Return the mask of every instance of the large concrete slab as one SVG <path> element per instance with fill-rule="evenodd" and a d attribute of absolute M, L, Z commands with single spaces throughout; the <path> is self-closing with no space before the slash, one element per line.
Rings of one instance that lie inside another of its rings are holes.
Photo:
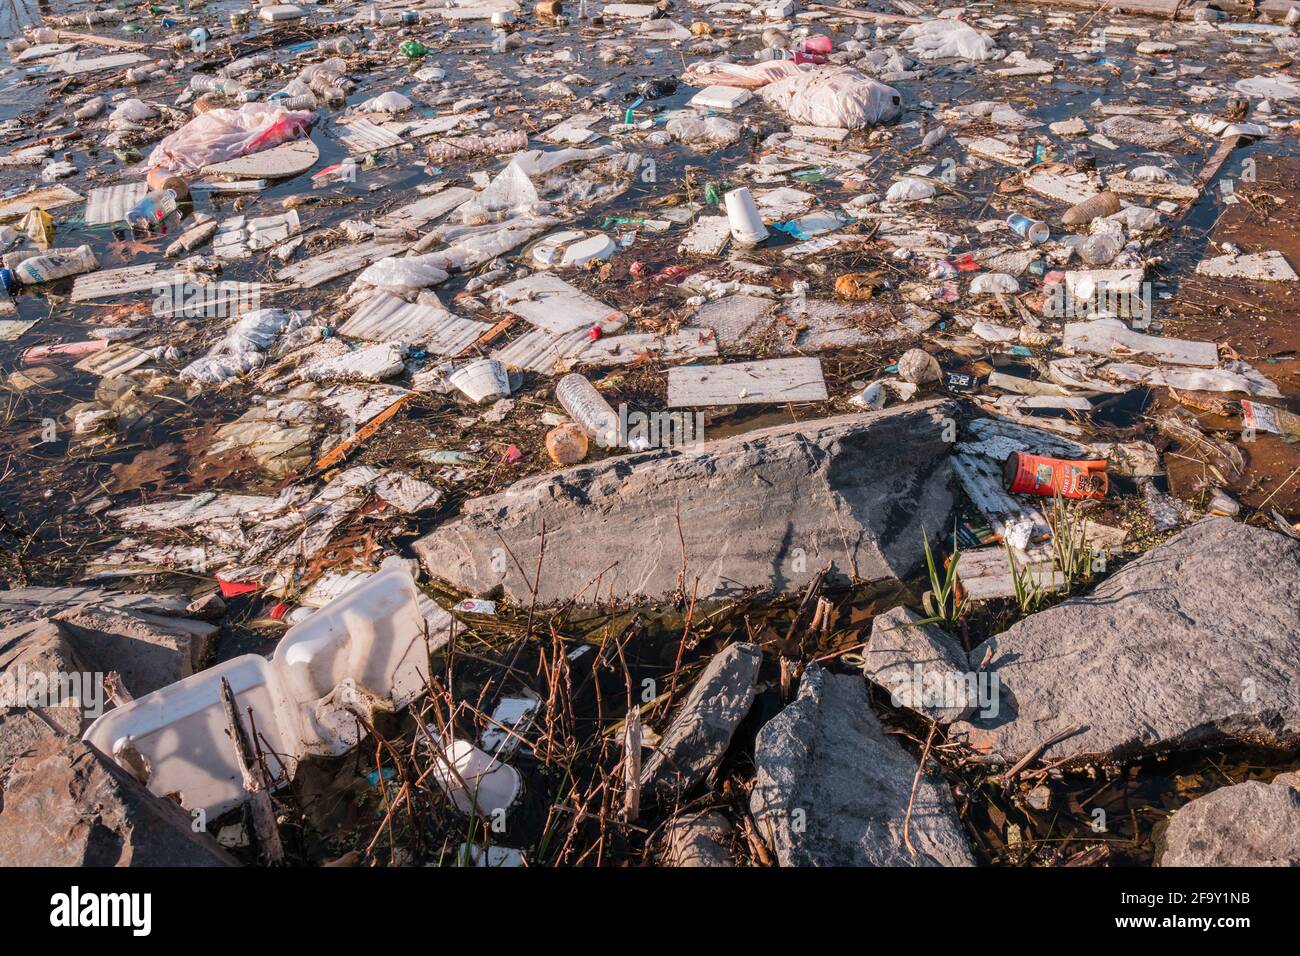
<path fill-rule="evenodd" d="M 953 503 L 950 481 L 951 404 L 941 399 L 882 411 L 779 426 L 699 445 L 621 456 L 523 480 L 501 493 L 469 502 L 464 513 L 413 545 L 430 573 L 467 592 L 483 594 L 500 587 L 514 602 L 528 603 L 544 523 L 546 546 L 536 595 L 541 604 L 576 599 L 586 604 L 609 596 L 655 601 L 677 590 L 683 549 L 687 559 L 686 588 L 699 576 L 699 598 L 723 598 L 749 589 L 783 593 L 803 588 L 819 569 L 831 565 L 831 581 L 895 582 L 917 570 L 923 561 L 922 534 L 937 535 L 947 526 Z"/>
<path fill-rule="evenodd" d="M 1055 736 L 1078 726 L 1083 729 L 1042 751 L 1048 761 L 1069 756 L 1122 759 L 1149 753 L 1239 743 L 1290 747 L 1300 739 L 1300 553 L 1300 544 L 1279 534 L 1216 517 L 1195 524 L 1107 578 L 1088 595 L 1032 615 L 972 650 L 972 661 L 990 655 L 986 670 L 996 677 L 1002 690 L 997 715 L 953 724 L 949 735 L 1000 762 L 1011 763 Z"/>

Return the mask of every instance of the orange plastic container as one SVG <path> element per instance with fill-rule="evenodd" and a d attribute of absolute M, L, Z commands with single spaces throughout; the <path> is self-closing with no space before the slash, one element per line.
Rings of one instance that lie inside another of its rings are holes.
<path fill-rule="evenodd" d="M 1105 497 L 1108 487 L 1107 460 L 1074 461 L 1016 452 L 1008 456 L 1003 468 L 1004 487 L 1012 493 L 1031 494 L 1052 497 L 1059 493 L 1063 498 L 1080 499 L 1097 499 Z"/>

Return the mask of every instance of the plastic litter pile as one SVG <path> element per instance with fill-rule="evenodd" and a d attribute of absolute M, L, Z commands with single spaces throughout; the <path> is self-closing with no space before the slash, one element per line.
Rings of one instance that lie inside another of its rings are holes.
<path fill-rule="evenodd" d="M 969 601 L 1025 602 L 1025 587 L 1058 590 L 1061 508 L 1086 516 L 1089 558 L 1098 573 L 1207 515 L 1229 516 L 1300 538 L 1300 376 L 1292 301 L 1300 242 L 1258 228 L 1245 239 L 1220 232 L 1234 215 L 1262 222 L 1296 208 L 1300 88 L 1295 8 L 1263 4 L 1255 20 L 1184 2 L 1173 21 L 1049 4 L 785 3 L 459 0 L 402 5 L 341 2 L 183 8 L 64 3 L 8 40 L 0 118 L 0 370 L 12 432 L 0 450 L 0 515 L 28 558 L 0 566 L 12 589 L 35 584 L 183 592 L 186 604 L 209 602 L 226 633 L 262 637 L 224 645 L 178 682 L 123 698 L 84 733 L 153 792 L 215 817 L 241 805 L 249 787 L 226 736 L 223 679 L 281 762 L 271 789 L 290 785 L 300 760 L 349 753 L 380 713 L 395 718 L 430 690 L 430 663 L 462 624 L 503 622 L 533 603 L 519 590 L 467 586 L 486 566 L 528 582 L 545 528 L 522 550 L 463 544 L 464 569 L 411 545 L 494 494 L 494 533 L 520 501 L 577 500 L 624 477 L 606 459 L 713 455 L 713 444 L 768 428 L 942 403 L 955 512 L 928 521 L 936 554 L 952 555 Z M 421 715 L 414 739 L 458 813 L 527 815 L 528 772 L 511 766 L 517 749 L 538 760 L 535 687 L 470 733 Z M 676 501 L 621 546 L 683 573 L 674 597 L 596 569 L 576 604 L 692 606 L 691 501 Z M 694 597 L 801 594 L 820 571 L 811 559 L 795 573 Z M 733 475 L 736 514 L 767 479 Z M 839 586 L 855 587 L 861 570 L 823 553 Z M 621 493 L 649 502 L 662 476 Z M 918 549 L 898 578 L 924 574 Z"/>

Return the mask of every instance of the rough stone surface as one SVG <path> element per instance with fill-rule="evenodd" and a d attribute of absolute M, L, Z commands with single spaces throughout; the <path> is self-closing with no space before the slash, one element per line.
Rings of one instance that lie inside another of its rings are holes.
<path fill-rule="evenodd" d="M 34 678 L 46 685 L 49 675 L 91 674 L 92 670 L 76 649 L 66 626 L 54 621 L 37 621 L 11 625 L 0 630 L 0 784 L 15 760 L 44 737 L 53 734 L 78 736 L 90 722 L 80 699 L 64 697 L 64 691 L 71 689 L 71 685 L 55 682 L 50 685 L 50 696 L 42 698 L 51 706 L 31 707 L 28 693 L 35 687 Z"/>
<path fill-rule="evenodd" d="M 893 705 L 919 711 L 942 725 L 967 717 L 976 709 L 977 697 L 967 678 L 973 671 L 963 650 L 954 639 L 933 624 L 916 624 L 923 618 L 902 606 L 881 613 L 873 620 L 871 634 L 864 652 L 864 676 L 889 692 Z"/>
<path fill-rule="evenodd" d="M 1080 724 L 1087 728 L 1044 751 L 1048 759 L 1096 753 L 1119 759 L 1147 753 L 1239 742 L 1289 747 L 1300 739 L 1300 544 L 1274 532 L 1247 527 L 1224 517 L 1200 521 L 1107 578 L 1088 595 L 1037 613 L 972 650 L 971 659 L 980 661 L 991 648 L 990 670 L 999 676 L 1001 698 L 998 716 L 953 724 L 949 734 L 1004 763 L 1015 761 L 1050 737 Z"/>
<path fill-rule="evenodd" d="M 57 618 L 70 626 L 76 644 L 88 659 L 98 662 L 103 671 L 116 671 L 133 696 L 139 697 L 189 676 L 202 668 L 212 650 L 218 628 L 212 624 L 187 618 L 165 617 L 131 609 L 84 605 L 71 608 L 60 613 Z"/>
<path fill-rule="evenodd" d="M 1255 780 L 1228 786 L 1191 801 L 1174 813 L 1164 834 L 1163 848 L 1158 860 L 1159 866 L 1279 866 L 1300 867 L 1300 773 L 1279 775 L 1269 785 Z"/>
<path fill-rule="evenodd" d="M 730 822 L 718 812 L 686 813 L 672 820 L 666 827 L 666 844 L 662 863 L 674 867 L 693 868 L 734 866 L 728 846 L 730 842 L 732 828 Z"/>
<path fill-rule="evenodd" d="M 749 588 L 785 593 L 802 588 L 820 568 L 832 563 L 832 583 L 852 575 L 866 582 L 896 582 L 921 566 L 923 528 L 937 534 L 953 508 L 946 418 L 954 414 L 951 402 L 931 401 L 888 410 L 775 427 L 695 446 L 619 456 L 524 480 L 504 492 L 470 502 L 462 515 L 418 541 L 414 547 L 431 573 L 463 590 L 484 595 L 500 585 L 511 599 L 527 604 L 544 521 L 546 546 L 537 598 L 544 604 L 574 598 L 591 603 L 612 596 L 657 600 L 675 591 L 682 562 L 677 513 L 688 561 L 687 588 L 698 575 L 700 599 L 727 597 Z M 503 540 L 528 575 L 506 553 Z"/>
<path fill-rule="evenodd" d="M 763 655 L 755 643 L 731 644 L 711 659 L 662 737 L 658 746 L 642 769 L 642 789 L 649 797 L 664 801 L 683 795 L 702 779 L 725 754 L 736 728 L 748 713 L 755 697 L 755 687 Z"/>
<path fill-rule="evenodd" d="M 904 842 L 903 826 L 918 761 L 885 733 L 867 701 L 865 681 L 855 676 L 831 675 L 813 663 L 803 675 L 797 698 L 759 731 L 755 756 L 757 771 L 750 807 L 760 834 L 772 843 L 781 866 L 967 866 L 975 863 L 945 780 L 931 768 L 921 775 L 909 827 L 915 858 Z"/>
<path fill-rule="evenodd" d="M 193 833 L 189 815 L 177 805 L 152 795 L 132 778 L 80 740 L 49 735 L 15 763 L 6 782 L 0 812 L 0 866 L 180 866 L 235 865 L 235 861 L 206 833 Z"/>

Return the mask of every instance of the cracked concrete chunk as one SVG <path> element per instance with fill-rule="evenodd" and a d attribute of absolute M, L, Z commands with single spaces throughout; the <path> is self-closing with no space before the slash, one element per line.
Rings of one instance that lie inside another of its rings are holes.
<path fill-rule="evenodd" d="M 616 457 L 522 480 L 503 492 L 469 502 L 461 516 L 436 529 L 413 545 L 430 573 L 465 591 L 481 595 L 500 585 L 508 598 L 523 605 L 531 601 L 531 570 L 526 578 L 504 552 L 507 546 L 526 568 L 534 565 L 544 526 L 546 545 L 536 599 L 543 604 L 574 598 L 586 604 L 611 597 L 656 601 L 676 591 L 684 541 L 688 589 L 697 575 L 699 599 L 723 598 L 749 589 L 786 593 L 803 588 L 820 569 L 832 564 L 831 581 L 898 582 L 922 566 L 922 534 L 943 528 L 952 509 L 948 432 L 955 406 L 945 401 L 929 401 L 883 411 L 778 426 L 703 444 Z"/>
<path fill-rule="evenodd" d="M 724 755 L 738 726 L 748 713 L 755 697 L 755 686 L 762 661 L 762 652 L 755 643 L 731 644 L 710 660 L 663 736 L 654 753 L 644 765 L 641 781 L 644 792 L 665 802 L 683 796 L 703 778 Z"/>
<path fill-rule="evenodd" d="M 1158 866 L 1300 866 L 1300 773 L 1279 774 L 1269 785 L 1259 781 L 1249 781 L 1225 787 L 1192 800 L 1173 814 L 1164 835 L 1162 851 L 1158 859 Z"/>
<path fill-rule="evenodd" d="M 940 724 L 947 724 L 973 714 L 978 702 L 973 681 L 974 672 L 964 652 L 954 639 L 933 624 L 917 624 L 923 618 L 901 605 L 879 615 L 872 621 L 871 635 L 864 652 L 864 676 L 890 693 L 894 706 L 905 707 L 926 715 Z"/>
<path fill-rule="evenodd" d="M 1086 729 L 1047 748 L 1041 756 L 1055 760 L 1071 754 L 1095 754 L 1121 759 L 1148 753 L 1237 743 L 1289 747 L 1300 741 L 1300 640 L 1300 542 L 1220 517 L 1200 521 L 1105 579 L 1089 594 L 1032 615 L 972 650 L 971 660 L 992 652 L 987 670 L 997 675 L 1002 692 L 998 716 L 954 724 L 948 733 L 1001 762 L 1010 764 L 1056 734 L 1081 725 Z"/>
<path fill-rule="evenodd" d="M 909 826 L 913 857 L 904 840 L 903 825 L 919 762 L 884 732 L 867 699 L 865 682 L 855 676 L 833 675 L 812 663 L 802 678 L 797 698 L 759 731 L 755 755 L 757 774 L 749 805 L 760 835 L 773 846 L 781 866 L 972 866 L 975 861 L 946 783 L 938 772 L 930 768 L 920 776 Z"/>
<path fill-rule="evenodd" d="M 51 735 L 15 763 L 5 785 L 3 804 L 0 808 L 0 866 L 228 866 L 237 864 L 207 833 L 193 831 L 190 815 L 174 802 L 154 796 L 123 770 L 82 741 Z"/>

